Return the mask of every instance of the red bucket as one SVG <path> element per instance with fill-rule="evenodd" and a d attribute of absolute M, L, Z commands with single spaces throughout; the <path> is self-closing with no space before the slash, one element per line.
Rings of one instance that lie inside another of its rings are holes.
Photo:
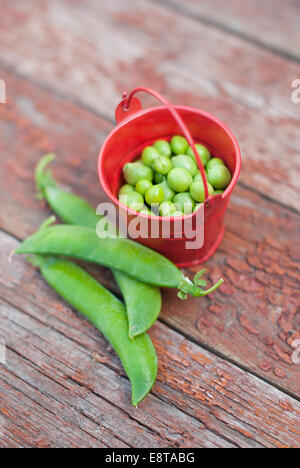
<path fill-rule="evenodd" d="M 237 181 L 240 172 L 241 162 L 241 156 L 238 144 L 234 136 L 227 126 L 211 114 L 201 110 L 185 106 L 172 106 L 159 94 L 147 88 L 137 88 L 128 95 L 124 93 L 123 98 L 116 111 L 116 120 L 118 124 L 110 134 L 104 143 L 100 152 L 98 168 L 101 185 L 110 199 L 126 217 L 128 225 L 137 217 L 146 219 L 148 224 L 151 220 L 157 221 L 160 227 L 158 237 L 144 236 L 135 239 L 164 255 L 180 267 L 185 267 L 206 261 L 215 251 L 221 242 L 224 232 L 224 217 L 231 193 Z M 193 149 L 203 180 L 205 188 L 206 200 L 204 204 L 204 242 L 201 248 L 193 249 L 186 249 L 186 242 L 192 239 L 184 234 L 178 239 L 177 226 L 189 217 L 194 228 L 197 217 L 197 212 L 183 217 L 169 218 L 171 236 L 166 238 L 161 235 L 163 224 L 167 218 L 142 215 L 121 204 L 118 199 L 118 191 L 123 182 L 122 171 L 124 164 L 139 158 L 143 148 L 154 143 L 158 139 L 170 140 L 172 136 L 180 134 L 184 135 Z M 209 196 L 207 186 L 204 169 L 194 145 L 198 142 L 206 146 L 214 157 L 218 157 L 224 160 L 231 172 L 232 180 L 222 195 Z M 132 95 L 139 91 L 145 91 L 158 99 L 165 105 L 143 110 L 140 101 Z"/>

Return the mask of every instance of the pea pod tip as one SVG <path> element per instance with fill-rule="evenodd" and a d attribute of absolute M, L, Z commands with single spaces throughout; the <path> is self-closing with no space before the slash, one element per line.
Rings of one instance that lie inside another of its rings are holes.
<path fill-rule="evenodd" d="M 46 167 L 52 162 L 56 159 L 56 155 L 53 153 L 49 153 L 42 158 L 38 163 L 35 170 L 35 178 L 37 193 L 36 197 L 41 200 L 45 198 L 44 193 L 45 185 L 49 185 L 56 186 L 56 183 L 52 177 L 51 171 L 45 171 Z"/>

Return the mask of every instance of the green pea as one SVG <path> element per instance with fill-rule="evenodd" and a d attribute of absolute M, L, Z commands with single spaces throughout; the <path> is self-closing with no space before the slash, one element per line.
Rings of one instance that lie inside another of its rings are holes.
<path fill-rule="evenodd" d="M 159 184 L 166 180 L 165 176 L 164 176 L 161 174 L 157 172 L 154 172 L 154 180 L 155 184 Z"/>
<path fill-rule="evenodd" d="M 81 313 L 105 336 L 117 353 L 130 380 L 132 387 L 132 404 L 135 406 L 144 399 L 151 389 L 155 381 L 157 373 L 157 358 L 154 346 L 148 335 L 144 333 L 132 340 L 128 336 L 128 322 L 124 305 L 116 297 L 76 264 L 60 258 L 44 256 L 36 256 L 33 261 L 35 265 L 39 267 L 43 276 L 49 285 L 73 307 Z"/>
<path fill-rule="evenodd" d="M 138 211 L 144 208 L 144 199 L 142 195 L 134 191 L 135 192 L 130 192 L 126 194 L 122 195 L 119 196 L 119 198 L 120 202 L 127 206 L 131 209 L 135 211 Z"/>
<path fill-rule="evenodd" d="M 202 181 L 196 181 L 191 184 L 190 189 L 190 193 L 193 199 L 199 202 L 203 203 L 205 200 L 205 192 L 204 185 Z M 214 195 L 214 190 L 212 186 L 208 183 L 208 191 L 210 196 Z"/>
<path fill-rule="evenodd" d="M 160 154 L 157 149 L 152 146 L 148 146 L 143 150 L 141 158 L 142 158 L 142 162 L 147 166 L 152 167 L 154 161 L 156 157 Z"/>
<path fill-rule="evenodd" d="M 139 211 L 140 214 L 149 215 L 147 216 L 152 216 L 155 214 L 148 208 L 146 207 Z"/>
<path fill-rule="evenodd" d="M 162 188 L 164 192 L 164 200 L 162 201 L 172 201 L 173 198 L 175 194 L 175 192 L 171 189 L 166 180 L 165 180 L 159 184 Z"/>
<path fill-rule="evenodd" d="M 176 192 L 186 192 L 189 188 L 193 180 L 192 176 L 191 175 L 188 171 L 183 168 L 173 168 L 168 174 L 167 181 L 172 190 Z"/>
<path fill-rule="evenodd" d="M 154 185 L 148 189 L 145 195 L 145 199 L 148 205 L 150 206 L 153 204 L 159 204 L 163 202 L 164 197 L 164 193 L 162 187 L 159 185 Z"/>
<path fill-rule="evenodd" d="M 171 148 L 173 153 L 177 155 L 181 154 L 185 154 L 189 146 L 187 140 L 182 136 L 174 136 L 171 140 L 170 145 L 171 143 Z"/>
<path fill-rule="evenodd" d="M 160 154 L 169 158 L 171 157 L 172 152 L 170 144 L 165 140 L 157 140 L 154 144 L 153 146 Z"/>
<path fill-rule="evenodd" d="M 156 172 L 157 173 L 164 175 L 165 175 L 171 170 L 172 166 L 170 159 L 168 157 L 161 155 L 154 160 L 153 164 L 153 168 Z"/>
<path fill-rule="evenodd" d="M 124 184 L 120 189 L 119 191 L 119 195 L 123 195 L 134 191 L 134 187 L 128 184 Z"/>
<path fill-rule="evenodd" d="M 208 182 L 207 181 L 208 191 L 209 196 L 213 196 L 214 194 L 214 187 Z"/>
<path fill-rule="evenodd" d="M 186 155 L 179 155 L 177 156 L 176 156 L 171 159 L 172 167 L 175 168 L 183 168 L 190 173 L 192 177 L 198 172 L 198 168 L 194 161 L 188 156 Z"/>
<path fill-rule="evenodd" d="M 178 217 L 179 216 L 183 216 L 184 214 L 182 211 L 178 210 L 177 210 L 170 216 Z"/>
<path fill-rule="evenodd" d="M 217 165 L 213 167 L 208 171 L 208 180 L 211 185 L 215 188 L 219 190 L 225 189 L 229 184 L 232 178 L 231 174 L 229 170 L 226 166 L 221 165 Z"/>
<path fill-rule="evenodd" d="M 124 165 L 123 171 L 124 177 L 127 183 L 131 185 L 135 186 L 138 181 L 142 179 L 150 180 L 148 181 L 152 182 L 153 178 L 153 173 L 152 169 L 139 162 L 134 162 L 132 163 L 128 163 Z"/>
<path fill-rule="evenodd" d="M 194 181 L 198 181 L 203 182 L 202 175 L 199 170 L 196 175 L 194 177 Z M 205 175 L 207 181 L 207 174 L 205 171 Z"/>
<path fill-rule="evenodd" d="M 149 180 L 145 179 L 142 179 L 137 182 L 135 187 L 135 191 L 142 195 L 144 197 L 146 192 L 152 185 L 152 184 Z"/>
<path fill-rule="evenodd" d="M 170 201 L 165 201 L 160 205 L 159 210 L 161 216 L 171 216 L 176 210 L 175 204 Z"/>
<path fill-rule="evenodd" d="M 214 195 L 223 194 L 224 192 L 224 190 L 215 190 L 214 193 Z"/>
<path fill-rule="evenodd" d="M 207 163 L 210 159 L 211 158 L 211 154 L 207 148 L 203 145 L 199 144 L 195 144 L 196 149 L 199 156 L 204 166 L 205 167 Z M 196 161 L 196 160 L 192 147 L 189 146 L 189 147 L 186 153 L 188 156 L 192 158 Z"/>
<path fill-rule="evenodd" d="M 223 166 L 225 165 L 223 160 L 219 158 L 213 158 L 209 160 L 206 166 L 206 170 L 207 172 L 213 167 L 217 165 L 223 165 Z"/>
<path fill-rule="evenodd" d="M 194 209 L 196 204 L 194 200 L 191 196 L 189 192 L 182 192 L 184 193 L 179 193 L 175 195 L 173 201 L 176 207 L 176 209 L 180 210 L 184 213 L 186 214 L 190 214 L 192 213 Z"/>
<path fill-rule="evenodd" d="M 197 211 L 202 204 L 203 203 L 197 203 L 193 211 L 193 212 Z"/>

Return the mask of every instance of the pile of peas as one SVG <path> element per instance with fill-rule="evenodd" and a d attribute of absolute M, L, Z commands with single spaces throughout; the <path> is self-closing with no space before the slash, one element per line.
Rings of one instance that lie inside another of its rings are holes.
<path fill-rule="evenodd" d="M 123 168 L 123 173 L 126 184 L 119 189 L 119 200 L 128 207 L 143 214 L 152 215 L 158 215 L 167 217 L 174 216 L 180 216 L 193 213 L 205 199 L 205 190 L 201 174 L 198 168 L 195 156 L 186 139 L 182 136 L 174 136 L 170 142 L 160 139 L 151 146 L 144 148 L 140 159 L 134 162 L 125 164 Z M 212 157 L 208 149 L 203 144 L 195 144 L 196 148 L 206 172 L 209 195 L 211 196 L 222 193 L 230 183 L 232 175 L 221 158 Z"/>

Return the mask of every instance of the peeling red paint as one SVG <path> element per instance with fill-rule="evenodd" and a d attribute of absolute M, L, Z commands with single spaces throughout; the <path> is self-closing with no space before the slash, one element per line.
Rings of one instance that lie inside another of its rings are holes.
<path fill-rule="evenodd" d="M 282 378 L 286 377 L 286 373 L 283 369 L 277 368 L 275 368 L 274 371 L 275 375 L 280 378 Z"/>

